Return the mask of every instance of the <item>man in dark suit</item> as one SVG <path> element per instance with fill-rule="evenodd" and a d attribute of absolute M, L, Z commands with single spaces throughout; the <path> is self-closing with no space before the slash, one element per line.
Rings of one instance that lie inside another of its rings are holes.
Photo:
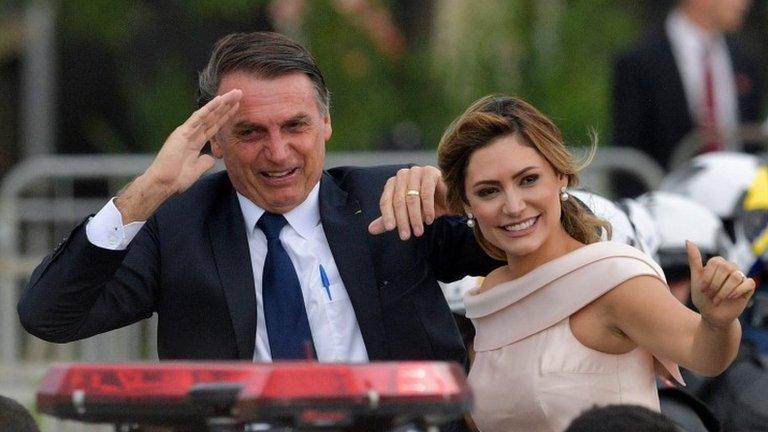
<path fill-rule="evenodd" d="M 692 153 L 710 150 L 741 150 L 738 131 L 741 124 L 755 122 L 761 119 L 763 85 L 759 63 L 733 39 L 725 34 L 739 28 L 749 7 L 749 0 L 680 0 L 668 16 L 665 27 L 620 56 L 615 65 L 613 85 L 613 145 L 632 147 L 646 152 L 665 169 L 670 169 L 671 158 L 682 140 L 694 131 L 701 131 L 700 136 L 712 138 L 713 148 L 707 148 L 707 139 L 698 140 L 700 147 L 692 149 Z"/>
<path fill-rule="evenodd" d="M 459 219 L 443 217 L 404 239 L 392 234 L 370 235 L 366 227 L 379 216 L 381 191 L 399 167 L 323 169 L 326 142 L 331 136 L 328 89 L 311 55 L 302 46 L 276 33 L 231 34 L 218 42 L 200 78 L 200 109 L 170 135 L 149 168 L 92 218 L 85 221 L 35 270 L 17 308 L 22 324 L 30 333 L 51 342 L 68 342 L 118 328 L 158 313 L 158 352 L 161 359 L 249 359 L 264 361 L 280 358 L 296 358 L 297 341 L 309 342 L 301 352 L 322 361 L 358 361 L 404 359 L 431 359 L 464 361 L 465 349 L 436 279 L 451 281 L 468 274 L 484 274 L 498 265 L 481 252 L 470 229 Z M 223 159 L 227 171 L 201 177 L 214 163 L 214 157 Z M 419 184 L 414 184 L 403 200 L 419 199 Z M 386 223 L 403 225 L 399 212 Z M 285 300 L 284 295 L 299 296 L 298 304 Z M 201 151 L 210 140 L 212 157 Z M 269 223 L 281 221 L 273 233 Z M 287 266 L 293 276 L 282 278 Z"/>

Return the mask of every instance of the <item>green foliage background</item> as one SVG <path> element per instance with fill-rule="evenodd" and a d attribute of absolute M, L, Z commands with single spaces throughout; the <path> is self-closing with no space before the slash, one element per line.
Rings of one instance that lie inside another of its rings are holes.
<path fill-rule="evenodd" d="M 628 0 L 434 0 L 432 20 L 397 24 L 428 27 L 430 37 L 408 41 L 406 55 L 394 61 L 380 54 L 366 33 L 331 6 L 332 0 L 309 0 L 309 11 L 301 30 L 302 40 L 317 57 L 332 93 L 333 136 L 328 150 L 364 150 L 378 148 L 396 126 L 406 121 L 419 126 L 422 147 L 433 148 L 447 124 L 476 98 L 489 93 L 507 93 L 525 97 L 557 122 L 570 144 L 586 144 L 589 129 L 594 129 L 604 144 L 610 139 L 610 73 L 614 54 L 640 36 L 646 5 Z M 173 51 L 164 54 L 157 73 L 149 77 L 132 65 L 132 54 L 124 45 L 146 26 L 148 9 L 143 2 L 70 0 L 58 4 L 62 38 L 93 38 L 113 53 L 123 65 L 120 80 L 128 92 L 130 116 L 137 129 L 138 148 L 144 151 L 157 150 L 169 132 L 194 109 L 195 76 Z M 212 17 L 234 19 L 265 5 L 266 0 L 194 0 L 179 3 L 190 22 L 205 26 Z M 96 123 L 105 151 L 133 149 Z M 391 8 L 391 3 L 380 0 L 379 4 Z M 221 28 L 221 36 L 232 30 Z"/>

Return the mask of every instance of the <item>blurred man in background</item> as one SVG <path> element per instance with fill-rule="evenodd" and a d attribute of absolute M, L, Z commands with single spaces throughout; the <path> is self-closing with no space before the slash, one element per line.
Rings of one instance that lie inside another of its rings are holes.
<path fill-rule="evenodd" d="M 739 129 L 742 124 L 760 121 L 763 101 L 763 82 L 758 61 L 728 34 L 740 28 L 751 5 L 751 0 L 679 0 L 668 15 L 662 31 L 657 31 L 620 56 L 615 64 L 613 90 L 613 145 L 633 147 L 647 153 L 665 169 L 670 169 L 677 146 L 687 137 L 694 137 L 692 154 L 720 150 L 740 150 Z"/>

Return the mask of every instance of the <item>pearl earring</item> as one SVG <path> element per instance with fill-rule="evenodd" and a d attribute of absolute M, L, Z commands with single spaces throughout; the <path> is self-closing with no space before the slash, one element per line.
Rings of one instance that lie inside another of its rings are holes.
<path fill-rule="evenodd" d="M 567 201 L 570 197 L 570 196 L 566 191 L 566 187 L 564 186 L 560 188 L 560 200 L 564 202 L 565 201 Z"/>
<path fill-rule="evenodd" d="M 474 216 L 472 213 L 467 213 L 467 220 L 466 222 L 468 227 L 473 228 L 475 227 L 476 223 Z"/>

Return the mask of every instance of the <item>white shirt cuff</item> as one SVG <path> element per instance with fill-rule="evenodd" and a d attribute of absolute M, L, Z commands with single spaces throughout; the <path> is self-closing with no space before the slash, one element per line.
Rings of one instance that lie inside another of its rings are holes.
<path fill-rule="evenodd" d="M 94 245 L 103 249 L 116 250 L 125 250 L 130 242 L 133 240 L 146 221 L 138 221 L 132 222 L 126 225 L 122 225 L 122 215 L 114 204 L 114 197 L 93 217 L 89 220 L 86 226 L 86 232 L 88 240 Z"/>

